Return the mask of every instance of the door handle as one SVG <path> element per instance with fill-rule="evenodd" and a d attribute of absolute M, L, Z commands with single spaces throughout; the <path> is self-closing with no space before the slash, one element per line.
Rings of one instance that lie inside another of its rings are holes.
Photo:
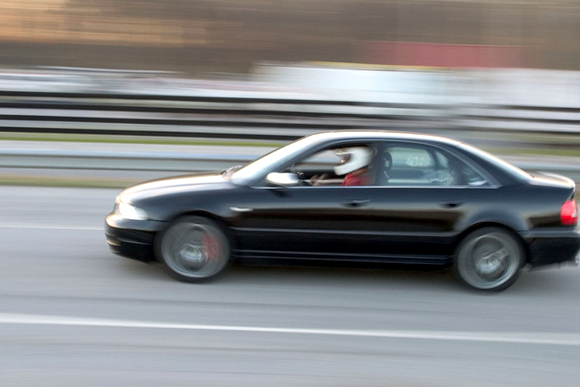
<path fill-rule="evenodd" d="M 371 200 L 367 199 L 358 200 L 360 199 L 356 199 L 343 203 L 343 205 L 351 207 L 356 207 L 365 205 L 371 202 L 369 201 Z"/>
<path fill-rule="evenodd" d="M 252 208 L 234 207 L 230 207 L 231 210 L 237 212 L 250 212 L 254 210 Z"/>
<path fill-rule="evenodd" d="M 447 202 L 443 202 L 439 204 L 441 207 L 448 208 L 455 208 L 460 206 L 464 203 L 462 202 L 458 202 L 451 201 Z"/>

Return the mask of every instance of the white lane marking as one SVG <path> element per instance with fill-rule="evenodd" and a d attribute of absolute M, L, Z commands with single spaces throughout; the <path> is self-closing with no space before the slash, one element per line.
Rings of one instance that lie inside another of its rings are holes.
<path fill-rule="evenodd" d="M 467 341 L 484 342 L 555 345 L 580 346 L 580 333 L 506 332 L 417 331 L 397 330 L 361 330 L 319 329 L 283 328 L 212 325 L 185 324 L 91 318 L 39 315 L 0 313 L 0 324 L 60 325 L 69 326 L 162 329 L 247 332 L 339 336 L 405 339 L 441 340 L 446 341 Z"/>
<path fill-rule="evenodd" d="M 98 231 L 102 231 L 105 229 L 101 227 L 92 227 L 74 226 L 54 225 L 32 224 L 14 224 L 0 223 L 0 228 L 21 229 L 44 229 L 67 230 L 85 230 Z"/>

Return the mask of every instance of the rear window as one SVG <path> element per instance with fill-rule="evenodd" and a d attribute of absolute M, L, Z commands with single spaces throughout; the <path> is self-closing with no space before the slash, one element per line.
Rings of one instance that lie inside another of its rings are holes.
<path fill-rule="evenodd" d="M 519 180 L 527 181 L 532 178 L 530 174 L 515 166 L 493 155 L 478 148 L 471 146 L 467 144 L 462 144 L 463 149 L 487 161 L 511 176 Z"/>

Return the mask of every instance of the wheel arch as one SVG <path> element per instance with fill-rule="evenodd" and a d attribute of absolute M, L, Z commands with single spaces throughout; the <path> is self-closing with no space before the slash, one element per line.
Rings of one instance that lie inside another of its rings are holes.
<path fill-rule="evenodd" d="M 477 230 L 488 227 L 493 227 L 502 229 L 508 232 L 514 236 L 520 245 L 524 253 L 525 257 L 525 262 L 529 264 L 530 258 L 530 252 L 527 245 L 524 240 L 518 232 L 513 228 L 505 224 L 500 222 L 490 221 L 483 221 L 472 225 L 460 233 L 457 237 L 453 244 L 453 248 L 454 254 L 459 244 L 464 240 L 466 236 Z"/>
<path fill-rule="evenodd" d="M 232 230 L 225 221 L 221 217 L 214 214 L 208 211 L 200 210 L 194 210 L 181 213 L 176 215 L 168 221 L 168 225 L 180 218 L 190 216 L 196 216 L 210 219 L 218 224 L 227 237 L 230 244 L 230 250 L 234 249 L 238 244 L 237 238 L 235 236 Z"/>

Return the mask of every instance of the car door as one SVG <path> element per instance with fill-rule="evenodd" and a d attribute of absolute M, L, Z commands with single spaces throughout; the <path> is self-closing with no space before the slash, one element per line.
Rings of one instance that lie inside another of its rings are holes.
<path fill-rule="evenodd" d="M 288 256 L 299 258 L 343 259 L 359 252 L 353 248 L 352 242 L 359 240 L 360 236 L 371 231 L 374 226 L 372 218 L 374 202 L 370 199 L 375 193 L 374 187 L 370 185 L 374 180 L 375 171 L 371 164 L 366 173 L 365 186 L 341 186 L 342 178 L 334 173 L 334 167 L 342 160 L 336 157 L 344 152 L 335 145 L 330 149 L 324 149 L 291 165 L 288 169 L 309 180 L 312 175 L 322 173 L 328 178 L 318 185 L 305 184 L 289 187 L 274 187 L 263 184 L 251 187 L 252 193 L 243 196 L 252 202 L 246 202 L 235 219 L 234 227 L 240 244 L 239 248 L 246 255 L 266 256 L 271 257 Z M 371 143 L 364 145 L 374 156 L 375 150 Z"/>
<path fill-rule="evenodd" d="M 257 191 L 252 195 L 257 200 L 239 216 L 236 230 L 240 237 L 242 254 L 269 257 L 285 257 L 315 259 L 349 259 L 360 253 L 367 254 L 374 252 L 372 246 L 360 243 L 376 228 L 376 203 L 372 200 L 376 195 L 376 187 L 312 186 L 301 186 L 297 187 L 277 188 L 266 187 L 252 188 Z M 357 248 L 361 244 L 362 250 Z"/>

